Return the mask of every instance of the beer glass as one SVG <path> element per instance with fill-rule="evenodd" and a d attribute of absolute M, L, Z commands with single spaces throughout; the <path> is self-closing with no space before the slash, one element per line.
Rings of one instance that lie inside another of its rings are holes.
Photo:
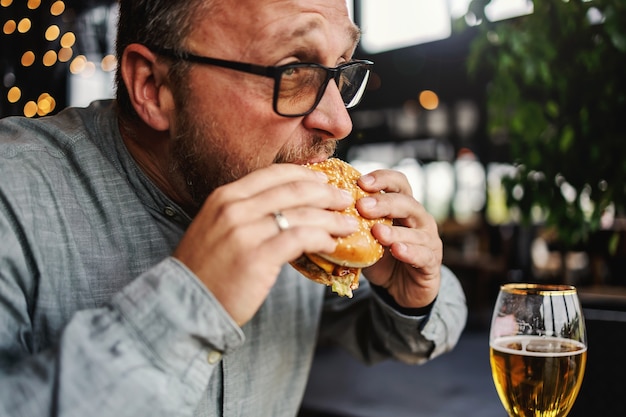
<path fill-rule="evenodd" d="M 587 354 L 586 330 L 581 307 L 575 286 L 510 283 L 501 286 L 494 309 L 490 330 L 490 362 L 492 375 L 499 398 L 510 417 L 566 417 L 574 403 L 581 385 L 585 369 Z"/>

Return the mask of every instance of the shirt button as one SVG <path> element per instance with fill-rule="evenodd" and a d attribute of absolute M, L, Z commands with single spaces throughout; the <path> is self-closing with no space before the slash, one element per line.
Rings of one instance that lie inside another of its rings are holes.
<path fill-rule="evenodd" d="M 165 206 L 164 213 L 169 217 L 173 217 L 177 214 L 175 209 L 171 207 L 167 206 L 166 208 Z"/>
<path fill-rule="evenodd" d="M 207 356 L 207 362 L 212 365 L 217 363 L 221 358 L 223 354 L 218 351 L 212 350 L 214 351 L 210 351 Z"/>

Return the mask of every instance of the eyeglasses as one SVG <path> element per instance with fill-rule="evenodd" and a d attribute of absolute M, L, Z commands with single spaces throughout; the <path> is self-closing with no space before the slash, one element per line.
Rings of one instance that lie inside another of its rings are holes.
<path fill-rule="evenodd" d="M 373 62 L 366 60 L 356 60 L 331 68 L 315 63 L 296 63 L 279 66 L 264 66 L 195 55 L 187 52 L 179 52 L 174 49 L 148 46 L 150 50 L 161 55 L 174 59 L 196 63 L 221 67 L 252 74 L 260 75 L 274 79 L 273 108 L 278 115 L 289 117 L 296 117 L 308 115 L 315 109 L 321 100 L 328 82 L 333 79 L 338 87 L 344 104 L 347 109 L 353 108 L 359 103 L 365 90 Z"/>

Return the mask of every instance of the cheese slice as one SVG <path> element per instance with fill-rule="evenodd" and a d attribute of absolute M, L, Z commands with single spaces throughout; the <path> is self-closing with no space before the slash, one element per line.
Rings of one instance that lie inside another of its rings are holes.
<path fill-rule="evenodd" d="M 331 285 L 331 290 L 341 296 L 347 296 L 351 299 L 353 295 L 352 290 L 357 289 L 359 285 L 358 279 L 360 272 L 360 268 L 343 266 L 334 264 L 319 256 L 314 254 L 306 254 L 309 260 L 325 271 L 331 277 L 331 282 L 327 283 L 327 285 Z"/>

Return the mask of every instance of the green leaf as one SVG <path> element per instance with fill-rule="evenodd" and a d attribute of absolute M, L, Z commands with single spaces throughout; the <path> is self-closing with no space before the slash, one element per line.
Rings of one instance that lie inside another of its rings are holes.
<path fill-rule="evenodd" d="M 553 118 L 557 118 L 559 114 L 559 105 L 555 101 L 551 100 L 546 103 L 546 112 L 549 116 Z"/>
<path fill-rule="evenodd" d="M 573 128 L 569 124 L 563 128 L 560 140 L 559 146 L 562 152 L 566 152 L 571 149 L 575 139 L 575 133 Z"/>

